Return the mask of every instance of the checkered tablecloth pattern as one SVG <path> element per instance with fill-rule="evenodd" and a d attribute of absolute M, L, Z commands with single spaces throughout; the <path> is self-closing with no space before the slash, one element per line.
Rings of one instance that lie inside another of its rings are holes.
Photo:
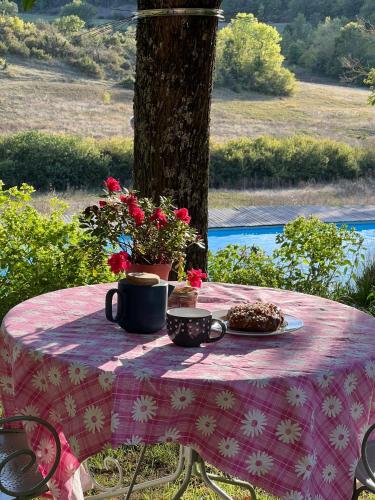
<path fill-rule="evenodd" d="M 72 475 L 82 461 L 110 445 L 166 442 L 171 441 L 194 447 L 207 461 L 227 473 L 248 481 L 286 500 L 343 500 L 350 499 L 355 465 L 360 455 L 360 439 L 375 416 L 375 319 L 355 309 L 321 298 L 273 289 L 206 283 L 200 291 L 198 307 L 214 310 L 248 300 L 262 299 L 279 305 L 285 312 L 304 320 L 304 327 L 297 331 L 269 338 L 255 338 L 227 335 L 219 342 L 195 348 L 181 348 L 171 343 L 165 331 L 150 335 L 129 334 L 104 318 L 104 297 L 111 285 L 90 286 L 58 291 L 34 298 L 15 307 L 3 321 L 0 339 L 0 391 L 6 415 L 23 414 L 36 415 L 50 421 L 59 431 L 63 447 L 62 459 L 50 486 L 55 499 L 69 500 Z M 47 470 L 54 456 L 52 441 L 38 429 L 28 426 L 27 431 L 42 469 Z"/>

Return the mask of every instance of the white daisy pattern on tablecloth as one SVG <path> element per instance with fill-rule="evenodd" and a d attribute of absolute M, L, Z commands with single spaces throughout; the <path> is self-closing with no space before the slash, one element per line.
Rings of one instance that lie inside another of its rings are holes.
<path fill-rule="evenodd" d="M 55 386 L 59 386 L 61 385 L 62 377 L 60 371 L 57 367 L 51 367 L 49 371 L 48 372 L 48 378 L 51 384 Z"/>
<path fill-rule="evenodd" d="M 209 415 L 202 415 L 197 419 L 196 424 L 195 424 L 197 428 L 204 436 L 208 436 L 212 434 L 214 431 L 216 427 L 216 422 L 215 418 Z"/>
<path fill-rule="evenodd" d="M 331 445 L 337 450 L 342 450 L 346 448 L 349 442 L 350 433 L 348 429 L 345 425 L 339 425 L 330 433 L 329 438 Z"/>
<path fill-rule="evenodd" d="M 322 410 L 325 415 L 329 417 L 335 417 L 341 413 L 342 409 L 342 404 L 340 400 L 335 396 L 330 396 L 325 398 L 322 404 Z"/>
<path fill-rule="evenodd" d="M 20 411 L 20 415 L 40 417 L 39 416 L 39 411 L 37 407 L 33 405 L 28 405 L 21 410 Z M 23 424 L 24 427 L 27 432 L 34 430 L 37 424 L 35 422 L 29 421 L 24 421 Z"/>
<path fill-rule="evenodd" d="M 103 391 L 107 391 L 111 389 L 116 376 L 111 372 L 103 372 L 99 375 L 98 380 L 99 384 Z"/>
<path fill-rule="evenodd" d="M 177 428 L 173 427 L 175 428 L 169 428 L 165 433 L 160 439 L 160 442 L 176 442 L 180 437 L 180 432 Z"/>
<path fill-rule="evenodd" d="M 364 407 L 362 403 L 353 403 L 351 406 L 350 412 L 351 416 L 354 420 L 357 420 L 362 416 L 364 411 Z"/>
<path fill-rule="evenodd" d="M 272 469 L 273 465 L 273 458 L 269 455 L 267 453 L 258 451 L 259 452 L 252 453 L 247 459 L 247 468 L 246 466 L 248 472 L 257 476 L 261 476 L 265 475 Z"/>
<path fill-rule="evenodd" d="M 285 495 L 284 500 L 304 500 L 303 496 L 302 495 L 299 491 L 294 490 L 289 492 L 288 492 L 286 496 Z"/>
<path fill-rule="evenodd" d="M 153 370 L 147 367 L 142 367 L 135 369 L 134 374 L 135 378 L 140 381 L 144 381 L 150 379 L 153 374 Z"/>
<path fill-rule="evenodd" d="M 87 375 L 88 369 L 88 367 L 82 364 L 78 363 L 73 363 L 69 365 L 68 371 L 70 380 L 74 385 L 78 385 L 83 381 L 84 381 Z"/>
<path fill-rule="evenodd" d="M 318 383 L 320 387 L 324 389 L 328 388 L 334 379 L 334 376 L 333 371 L 329 370 L 326 372 L 322 373 L 317 376 Z"/>
<path fill-rule="evenodd" d="M 119 425 L 119 417 L 118 413 L 114 412 L 111 415 L 111 431 L 112 433 L 116 431 L 118 429 Z"/>
<path fill-rule="evenodd" d="M 367 425 L 363 425 L 359 431 L 358 436 L 359 436 L 359 440 L 362 442 L 365 435 L 368 429 L 368 426 Z"/>
<path fill-rule="evenodd" d="M 138 445 L 142 443 L 142 439 L 140 436 L 134 435 L 132 437 L 124 441 L 126 445 L 134 446 Z"/>
<path fill-rule="evenodd" d="M 3 348 L 2 350 L 1 348 L 0 354 L 3 359 L 5 363 L 10 364 L 12 363 L 11 357 L 9 352 L 7 348 Z"/>
<path fill-rule="evenodd" d="M 76 468 L 72 463 L 68 463 L 65 468 L 65 472 L 69 478 L 71 476 L 75 473 L 76 470 Z"/>
<path fill-rule="evenodd" d="M 218 394 L 217 395 L 215 399 L 216 405 L 223 410 L 232 409 L 235 403 L 235 398 L 232 392 L 228 391 L 229 390 L 225 390 L 223 391 L 222 391 Z"/>
<path fill-rule="evenodd" d="M 323 481 L 329 483 L 331 483 L 335 479 L 337 471 L 336 467 L 332 464 L 329 464 L 325 466 L 322 472 Z"/>
<path fill-rule="evenodd" d="M 35 350 L 31 350 L 33 351 L 29 351 L 30 356 L 31 356 L 34 361 L 42 361 L 44 357 L 44 355 L 41 351 Z"/>
<path fill-rule="evenodd" d="M 13 347 L 12 353 L 13 361 L 16 361 L 20 354 L 22 349 L 22 346 L 18 341 Z"/>
<path fill-rule="evenodd" d="M 310 479 L 311 475 L 312 472 L 316 464 L 317 460 L 316 455 L 312 454 L 308 454 L 298 461 L 295 466 L 295 471 L 297 476 L 302 478 L 304 480 Z"/>
<path fill-rule="evenodd" d="M 52 422 L 56 424 L 57 423 L 61 422 L 61 416 L 59 412 L 55 409 L 51 409 L 49 412 L 49 417 Z"/>
<path fill-rule="evenodd" d="M 259 435 L 263 433 L 265 425 L 266 425 L 267 421 L 265 414 L 257 410 L 251 410 L 245 414 L 244 419 L 240 422 L 242 423 L 241 430 L 245 436 L 254 437 Z"/>
<path fill-rule="evenodd" d="M 53 461 L 56 455 L 55 449 L 55 445 L 51 440 L 47 438 L 42 438 L 37 449 L 37 455 L 40 460 L 45 464 L 48 464 Z"/>
<path fill-rule="evenodd" d="M 181 410 L 187 408 L 192 402 L 195 398 L 195 395 L 192 390 L 182 387 L 177 389 L 176 389 L 171 396 L 171 405 L 174 409 L 179 410 Z"/>
<path fill-rule="evenodd" d="M 301 436 L 302 430 L 299 424 L 293 422 L 289 419 L 280 421 L 278 425 L 276 430 L 276 434 L 279 440 L 286 444 L 293 444 L 299 440 Z"/>
<path fill-rule="evenodd" d="M 54 499 L 59 499 L 61 494 L 61 491 L 57 483 L 54 479 L 50 479 L 47 483 L 49 490 L 52 495 Z"/>
<path fill-rule="evenodd" d="M 132 412 L 132 417 L 134 421 L 141 422 L 146 422 L 154 417 L 156 413 L 157 407 L 156 403 L 154 398 L 146 395 L 147 396 L 141 396 L 134 402 Z"/>
<path fill-rule="evenodd" d="M 48 386 L 49 386 L 47 378 L 42 370 L 39 371 L 33 375 L 32 380 L 31 382 L 34 388 L 39 391 L 45 392 L 48 390 Z"/>
<path fill-rule="evenodd" d="M 1 376 L 0 379 L 0 387 L 2 391 L 10 395 L 14 395 L 14 391 L 13 382 L 11 378 L 7 376 Z"/>
<path fill-rule="evenodd" d="M 69 394 L 70 395 L 66 396 L 64 401 L 65 407 L 67 412 L 70 417 L 74 417 L 76 414 L 76 404 L 75 400 L 73 396 Z"/>
<path fill-rule="evenodd" d="M 367 377 L 373 380 L 375 379 L 375 362 L 371 360 L 372 361 L 368 361 L 365 365 L 365 370 Z"/>
<path fill-rule="evenodd" d="M 302 406 L 305 404 L 307 398 L 306 394 L 304 390 L 295 386 L 293 386 L 288 390 L 286 394 L 286 398 L 289 404 L 289 405 L 297 407 Z"/>
<path fill-rule="evenodd" d="M 356 388 L 358 384 L 358 380 L 355 374 L 353 373 L 349 373 L 345 379 L 344 384 L 344 390 L 346 395 L 350 395 Z"/>
<path fill-rule="evenodd" d="M 102 410 L 99 406 L 95 405 L 90 405 L 85 411 L 83 421 L 84 419 L 84 424 L 86 428 L 89 432 L 94 433 L 101 431 L 103 427 L 105 418 Z"/>
<path fill-rule="evenodd" d="M 233 457 L 237 455 L 239 451 L 239 445 L 238 441 L 232 438 L 224 438 L 219 441 L 218 448 L 221 455 L 227 458 L 229 458 Z"/>
<path fill-rule="evenodd" d="M 351 480 L 354 480 L 355 474 L 356 469 L 358 464 L 359 458 L 359 456 L 357 460 L 356 458 L 351 464 L 348 471 L 348 475 Z"/>

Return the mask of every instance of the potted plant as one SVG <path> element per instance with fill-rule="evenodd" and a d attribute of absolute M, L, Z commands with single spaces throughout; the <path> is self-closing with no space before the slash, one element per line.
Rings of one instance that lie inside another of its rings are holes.
<path fill-rule="evenodd" d="M 104 195 L 97 205 L 87 207 L 81 215 L 80 220 L 83 227 L 94 236 L 100 239 L 104 248 L 111 254 L 108 263 L 112 271 L 117 274 L 124 272 L 150 272 L 158 275 L 163 279 L 167 279 L 173 263 L 179 271 L 183 273 L 186 251 L 189 246 L 195 244 L 203 247 L 203 242 L 194 229 L 190 225 L 191 218 L 186 208 L 177 209 L 170 198 L 162 197 L 157 205 L 150 198 L 138 198 L 137 193 L 122 187 L 116 179 L 110 177 L 104 183 Z"/>

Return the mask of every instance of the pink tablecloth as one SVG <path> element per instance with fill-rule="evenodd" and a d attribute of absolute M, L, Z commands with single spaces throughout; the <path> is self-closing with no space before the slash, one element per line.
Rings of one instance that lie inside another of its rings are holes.
<path fill-rule="evenodd" d="M 65 444 L 61 462 L 52 484 L 53 495 L 64 500 L 69 499 L 69 478 L 82 460 L 110 445 L 172 441 L 192 446 L 208 461 L 223 471 L 246 480 L 288 500 L 344 500 L 350 498 L 355 464 L 360 454 L 361 437 L 369 424 L 375 420 L 375 342 L 375 319 L 350 307 L 315 297 L 278 290 L 214 284 L 206 284 L 200 294 L 200 306 L 212 310 L 245 300 L 263 299 L 280 305 L 285 312 L 303 319 L 305 326 L 300 331 L 265 339 L 227 336 L 220 342 L 192 349 L 180 348 L 170 342 L 164 331 L 156 335 L 127 334 L 117 326 L 106 321 L 103 310 L 104 296 L 110 285 L 93 286 L 59 291 L 35 298 L 18 305 L 4 319 L 0 341 L 1 367 L 0 387 L 7 416 L 17 413 L 32 414 L 47 419 L 57 427 Z M 48 440 L 27 429 L 42 462 L 47 468 L 53 451 Z"/>

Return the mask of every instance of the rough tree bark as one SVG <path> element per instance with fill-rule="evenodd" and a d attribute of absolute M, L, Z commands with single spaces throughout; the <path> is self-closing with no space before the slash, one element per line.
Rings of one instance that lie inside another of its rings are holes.
<path fill-rule="evenodd" d="M 212 83 L 217 25 L 217 19 L 213 17 L 173 16 L 175 17 L 149 18 L 138 21 L 137 32 L 137 60 L 134 105 L 134 127 L 135 131 L 134 152 L 134 177 L 135 187 L 143 195 L 157 199 L 160 194 L 172 196 L 179 207 L 187 207 L 192 217 L 192 225 L 196 227 L 207 243 L 208 212 L 209 144 L 209 123 Z M 182 7 L 219 8 L 221 0 L 138 0 L 138 9 Z M 188 265 L 207 269 L 207 252 L 195 247 L 188 255 Z"/>

